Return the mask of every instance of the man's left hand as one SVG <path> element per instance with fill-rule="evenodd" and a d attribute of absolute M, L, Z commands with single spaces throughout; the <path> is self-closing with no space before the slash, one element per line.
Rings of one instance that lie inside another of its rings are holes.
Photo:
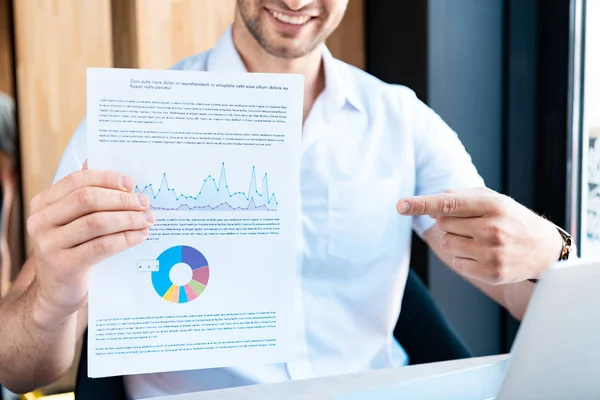
<path fill-rule="evenodd" d="M 418 196 L 402 199 L 397 204 L 398 212 L 403 215 L 428 215 L 436 220 L 436 224 L 444 233 L 441 240 L 441 249 L 453 257 L 452 267 L 458 272 L 468 277 L 494 284 L 512 283 L 538 277 L 542 271 L 558 259 L 562 249 L 562 238 L 555 226 L 551 223 L 510 198 L 486 188 L 480 188 L 446 192 L 442 194 Z"/>

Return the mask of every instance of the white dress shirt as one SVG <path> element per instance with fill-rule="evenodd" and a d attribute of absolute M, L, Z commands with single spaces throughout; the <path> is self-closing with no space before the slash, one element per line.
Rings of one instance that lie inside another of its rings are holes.
<path fill-rule="evenodd" d="M 316 101 L 303 127 L 301 173 L 301 230 L 298 242 L 298 266 L 297 286 L 298 314 L 296 318 L 302 357 L 290 363 L 150 374 L 125 377 L 126 388 L 132 399 L 245 385 L 357 372 L 406 365 L 409 358 L 392 335 L 398 318 L 409 265 L 412 229 L 420 235 L 432 227 L 434 221 L 428 217 L 401 217 L 394 207 L 401 197 L 444 192 L 446 189 L 483 186 L 483 182 L 455 133 L 407 87 L 387 84 L 364 72 L 333 58 L 323 45 L 323 62 L 325 74 L 325 88 Z M 245 67 L 233 43 L 230 28 L 212 50 L 184 59 L 172 68 L 180 70 L 246 72 Z M 81 169 L 86 157 L 85 120 L 74 134 L 63 156 L 55 180 Z"/>

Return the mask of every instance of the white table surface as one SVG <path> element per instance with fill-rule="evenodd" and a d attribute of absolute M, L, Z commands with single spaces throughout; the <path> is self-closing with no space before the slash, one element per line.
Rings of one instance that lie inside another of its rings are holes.
<path fill-rule="evenodd" d="M 291 400 L 328 400 L 333 396 L 348 392 L 364 389 L 371 387 L 393 384 L 473 367 L 486 365 L 506 359 L 509 355 L 499 355 L 436 363 L 419 365 L 393 369 L 386 369 L 354 374 L 343 375 L 270 384 L 248 386 L 226 389 L 162 397 L 155 399 L 166 400 L 262 400 L 282 399 Z"/>

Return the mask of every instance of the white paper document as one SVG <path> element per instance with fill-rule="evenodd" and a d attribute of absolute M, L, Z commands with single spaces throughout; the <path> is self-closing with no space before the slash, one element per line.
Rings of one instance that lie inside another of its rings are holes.
<path fill-rule="evenodd" d="M 303 77 L 299 75 L 269 74 L 247 74 L 117 69 L 89 69 L 87 77 L 87 132 L 88 168 L 119 171 L 134 178 L 135 190 L 148 196 L 156 221 L 146 242 L 95 265 L 92 272 L 89 292 L 88 349 L 89 376 L 97 377 L 289 361 L 295 355 L 294 316 L 294 294 L 296 283 L 299 194 L 299 172 L 303 93 Z"/>

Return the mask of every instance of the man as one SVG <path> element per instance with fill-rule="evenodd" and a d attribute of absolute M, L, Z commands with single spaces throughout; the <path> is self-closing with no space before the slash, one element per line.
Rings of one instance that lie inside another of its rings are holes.
<path fill-rule="evenodd" d="M 346 373 L 405 365 L 408 357 L 391 336 L 398 314 L 408 269 L 411 229 L 415 230 L 446 263 L 518 317 L 522 316 L 534 286 L 528 279 L 535 278 L 560 256 L 564 240 L 553 225 L 510 199 L 487 189 L 473 189 L 484 185 L 458 138 L 442 120 L 404 87 L 388 85 L 333 58 L 322 44 L 343 17 L 348 0 L 239 0 L 235 21 L 213 50 L 182 60 L 174 69 L 218 71 L 251 71 L 305 74 L 304 122 L 301 174 L 302 238 L 298 251 L 301 265 L 298 281 L 302 284 L 301 313 L 296 318 L 301 335 L 302 357 L 290 363 L 130 376 L 124 378 L 128 394 L 135 398 Z M 96 262 L 144 241 L 154 220 L 148 210 L 148 198 L 131 193 L 134 182 L 116 172 L 90 171 L 85 168 L 85 125 L 77 130 L 64 155 L 56 176 L 56 183 L 33 199 L 28 226 L 34 249 L 11 292 L 0 306 L 0 380 L 15 391 L 25 391 L 55 380 L 73 363 L 76 339 L 84 333 L 87 316 L 87 293 L 90 270 Z"/>

